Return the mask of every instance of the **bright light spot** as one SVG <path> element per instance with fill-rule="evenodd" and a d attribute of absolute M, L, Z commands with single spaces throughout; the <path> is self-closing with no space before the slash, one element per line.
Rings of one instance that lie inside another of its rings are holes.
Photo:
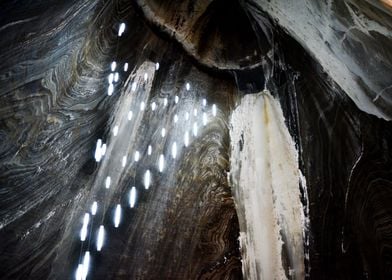
<path fill-rule="evenodd" d="M 164 106 L 167 106 L 168 102 L 168 99 L 166 97 L 164 100 Z"/>
<path fill-rule="evenodd" d="M 124 72 L 127 72 L 128 70 L 129 64 L 127 63 L 125 63 L 124 66 L 123 70 L 124 68 Z"/>
<path fill-rule="evenodd" d="M 114 82 L 118 82 L 119 78 L 119 74 L 120 73 L 116 72 L 114 74 Z"/>
<path fill-rule="evenodd" d="M 98 207 L 98 205 L 96 201 L 94 201 L 91 208 L 91 213 L 94 217 L 96 215 Z"/>
<path fill-rule="evenodd" d="M 142 101 L 140 105 L 140 110 L 143 111 L 145 110 L 145 102 Z"/>
<path fill-rule="evenodd" d="M 202 100 L 203 107 L 204 106 L 206 106 L 207 102 L 205 98 Z"/>
<path fill-rule="evenodd" d="M 103 144 L 101 148 L 101 152 L 102 156 L 104 156 L 106 152 L 107 146 L 106 144 Z"/>
<path fill-rule="evenodd" d="M 153 112 L 154 110 L 155 112 L 156 107 L 156 103 L 154 101 L 151 106 Z"/>
<path fill-rule="evenodd" d="M 110 73 L 108 77 L 108 80 L 109 84 L 113 83 L 114 78 L 114 74 L 112 73 Z"/>
<path fill-rule="evenodd" d="M 197 109 L 194 109 L 194 116 L 196 117 L 198 113 Z"/>
<path fill-rule="evenodd" d="M 187 148 L 189 144 L 189 133 L 187 130 L 184 135 L 184 143 Z"/>
<path fill-rule="evenodd" d="M 131 89 L 134 93 L 136 90 L 137 86 L 136 82 L 133 82 L 132 85 Z"/>
<path fill-rule="evenodd" d="M 121 217 L 121 205 L 119 204 L 117 204 L 115 212 L 114 220 L 114 224 L 115 228 L 119 228 L 118 227 L 120 223 Z"/>
<path fill-rule="evenodd" d="M 102 156 L 102 141 L 103 140 L 99 139 L 97 141 L 95 153 L 94 157 L 95 157 L 96 162 L 99 162 L 101 160 Z"/>
<path fill-rule="evenodd" d="M 114 72 L 116 68 L 117 65 L 115 61 L 114 60 L 111 64 L 111 71 Z"/>
<path fill-rule="evenodd" d="M 85 213 L 85 215 L 83 221 L 83 226 L 86 227 L 88 226 L 90 218 L 90 214 L 89 213 Z"/>
<path fill-rule="evenodd" d="M 137 162 L 138 162 L 140 158 L 140 154 L 139 151 L 136 151 L 134 155 L 134 161 Z"/>
<path fill-rule="evenodd" d="M 193 127 L 193 135 L 196 137 L 198 133 L 198 127 L 196 122 L 194 122 Z"/>
<path fill-rule="evenodd" d="M 161 136 L 164 137 L 165 137 L 166 133 L 166 132 L 165 128 L 162 128 L 161 132 Z"/>
<path fill-rule="evenodd" d="M 128 113 L 128 120 L 130 121 L 132 119 L 133 113 L 134 112 L 130 111 Z"/>
<path fill-rule="evenodd" d="M 155 65 L 155 70 L 159 70 L 160 66 L 161 65 L 157 62 Z"/>
<path fill-rule="evenodd" d="M 83 220 L 83 224 L 80 234 L 80 239 L 81 241 L 85 241 L 87 236 L 88 225 L 89 223 L 90 217 L 91 216 L 87 213 L 86 212 Z"/>
<path fill-rule="evenodd" d="M 119 128 L 117 124 L 115 127 L 114 125 L 113 132 L 113 136 L 117 136 L 118 134 L 118 132 Z"/>
<path fill-rule="evenodd" d="M 104 234 L 105 234 L 104 230 L 104 226 L 102 225 L 101 225 L 98 232 L 96 247 L 97 245 L 97 251 L 101 251 L 102 247 L 103 247 L 104 239 Z"/>
<path fill-rule="evenodd" d="M 189 113 L 187 111 L 185 114 L 185 120 L 189 120 Z"/>
<path fill-rule="evenodd" d="M 148 147 L 148 155 L 151 155 L 152 153 L 152 148 L 150 144 Z"/>
<path fill-rule="evenodd" d="M 133 208 L 135 206 L 136 198 L 136 188 L 133 186 L 131 189 L 130 193 L 129 202 L 131 208 Z"/>
<path fill-rule="evenodd" d="M 109 176 L 107 176 L 105 181 L 105 185 L 106 189 L 109 189 L 110 187 L 111 181 L 111 177 Z"/>
<path fill-rule="evenodd" d="M 122 167 L 125 167 L 127 161 L 127 157 L 125 156 L 123 156 L 122 159 Z"/>
<path fill-rule="evenodd" d="M 147 81 L 148 77 L 148 74 L 146 72 L 144 75 L 144 81 Z"/>
<path fill-rule="evenodd" d="M 217 109 L 215 104 L 213 104 L 212 109 L 212 113 L 214 117 L 215 117 L 217 113 Z"/>
<path fill-rule="evenodd" d="M 175 159 L 177 155 L 177 145 L 175 141 L 172 145 L 172 158 Z"/>
<path fill-rule="evenodd" d="M 178 121 L 178 117 L 176 113 L 174 116 L 174 123 L 177 123 Z"/>
<path fill-rule="evenodd" d="M 149 170 L 148 169 L 145 173 L 144 179 L 144 183 L 145 189 L 148 189 L 150 187 L 151 181 L 151 174 Z"/>
<path fill-rule="evenodd" d="M 207 119 L 207 115 L 204 111 L 203 113 L 203 117 L 202 118 L 203 122 L 203 126 L 205 126 L 206 125 L 208 120 Z"/>
<path fill-rule="evenodd" d="M 108 91 L 108 96 L 111 96 L 113 94 L 114 90 L 114 85 L 113 84 L 109 84 Z"/>
<path fill-rule="evenodd" d="M 188 83 L 186 83 L 186 90 L 189 91 L 190 89 L 190 84 Z"/>
<path fill-rule="evenodd" d="M 126 25 L 125 27 L 125 23 L 121 23 L 119 27 L 118 34 L 119 37 L 124 33 Z"/>
<path fill-rule="evenodd" d="M 83 262 L 82 275 L 82 279 L 86 279 L 89 271 L 90 259 L 90 252 L 88 251 L 86 251 L 84 257 Z"/>
<path fill-rule="evenodd" d="M 164 168 L 164 156 L 162 153 L 159 158 L 158 166 L 159 168 L 159 172 L 162 172 Z"/>
<path fill-rule="evenodd" d="M 83 280 L 83 264 L 78 264 L 78 268 L 77 268 L 75 276 L 76 280 Z"/>
<path fill-rule="evenodd" d="M 175 99 L 175 100 L 176 105 L 179 101 L 179 98 L 176 94 Z"/>

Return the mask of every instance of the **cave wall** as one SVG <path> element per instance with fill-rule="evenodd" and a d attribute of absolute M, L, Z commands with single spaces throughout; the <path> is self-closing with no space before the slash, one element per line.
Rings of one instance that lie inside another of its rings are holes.
<path fill-rule="evenodd" d="M 199 1 L 185 1 L 178 6 L 172 1 L 40 1 L 5 1 L 0 4 L 0 111 L 0 201 L 0 279 L 68 279 L 73 276 L 86 245 L 79 242 L 79 234 L 83 216 L 97 197 L 106 208 L 92 224 L 94 235 L 100 223 L 105 224 L 108 238 L 102 253 L 93 252 L 90 276 L 100 279 L 242 279 L 241 258 L 238 238 L 240 229 L 228 179 L 230 151 L 229 118 L 245 94 L 253 94 L 268 89 L 281 106 L 285 121 L 298 153 L 298 186 L 305 216 L 304 253 L 305 277 L 312 279 L 391 279 L 391 159 L 390 88 L 391 22 L 388 7 L 366 1 L 296 1 Z M 196 107 L 210 114 L 208 125 L 201 129 L 188 148 L 181 150 L 177 160 L 168 161 L 169 175 L 163 176 L 156 170 L 159 153 L 169 154 L 173 140 L 192 127 L 192 123 L 173 124 L 173 114 L 191 113 Z M 144 153 L 141 161 L 122 170 L 117 145 L 110 148 L 111 153 L 98 165 L 94 160 L 94 149 L 98 137 L 109 143 L 126 144 L 130 160 L 136 148 Z M 107 96 L 107 82 L 111 60 L 130 63 L 128 73 L 120 73 L 120 81 L 113 96 Z M 125 204 L 132 185 L 138 188 L 138 206 L 134 209 L 124 209 L 121 227 L 113 229 L 113 211 L 117 203 Z M 112 137 L 114 126 L 126 117 L 124 104 L 128 104 L 136 115 L 135 122 L 120 131 L 121 139 Z M 118 184 L 107 193 L 101 189 L 107 172 L 116 172 Z M 143 188 L 143 175 L 148 167 L 153 171 L 153 182 L 148 191 Z M 159 150 L 150 158 L 144 156 L 149 141 L 156 143 Z M 118 23 L 127 22 L 126 32 L 120 40 L 117 36 Z M 146 83 L 140 71 L 147 62 L 150 80 Z M 147 110 L 139 113 L 139 98 L 145 98 Z M 165 123 L 168 137 L 163 142 L 159 133 Z M 133 80 L 143 86 L 132 94 Z M 217 104 L 217 117 L 211 117 L 211 106 Z M 200 106 L 203 97 L 209 101 L 205 110 Z M 151 112 L 152 101 L 158 104 L 157 111 Z M 160 69 L 154 73 L 153 64 L 160 62 Z M 172 102 L 177 94 L 181 98 L 178 105 Z M 168 98 L 170 106 L 163 107 L 164 98 Z M 186 82 L 191 83 L 191 90 L 186 90 Z"/>

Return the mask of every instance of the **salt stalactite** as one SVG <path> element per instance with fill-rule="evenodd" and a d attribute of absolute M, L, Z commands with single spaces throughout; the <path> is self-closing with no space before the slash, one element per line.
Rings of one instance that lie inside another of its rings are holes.
<path fill-rule="evenodd" d="M 303 219 L 303 209 L 300 199 L 298 157 L 296 149 L 285 124 L 283 114 L 279 103 L 273 99 L 268 90 L 256 95 L 245 95 L 231 117 L 231 127 L 230 131 L 231 143 L 231 167 L 230 180 L 236 205 L 240 226 L 240 239 L 243 261 L 242 260 L 244 279 L 304 279 L 304 272 Z"/>

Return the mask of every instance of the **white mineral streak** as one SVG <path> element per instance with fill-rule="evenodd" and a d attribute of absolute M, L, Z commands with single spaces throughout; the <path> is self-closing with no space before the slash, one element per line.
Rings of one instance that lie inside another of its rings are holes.
<path fill-rule="evenodd" d="M 334 18 L 333 10 L 330 6 L 332 1 L 319 1 L 324 3 L 315 5 L 318 1 L 306 0 L 256 0 L 251 2 L 246 7 L 251 15 L 258 21 L 261 17 L 259 12 L 254 7 L 259 6 L 260 9 L 266 12 L 282 26 L 292 36 L 319 61 L 323 68 L 336 83 L 342 88 L 361 110 L 385 119 L 390 120 L 391 116 L 384 113 L 365 93 L 358 82 L 359 77 L 369 87 L 375 89 L 378 93 L 375 100 L 383 93 L 385 94 L 387 88 L 383 88 L 379 83 L 372 80 L 368 72 L 368 69 L 363 67 L 352 57 L 351 50 L 345 48 L 343 42 L 346 37 L 355 34 L 351 31 L 360 31 L 364 34 L 369 34 L 369 32 L 376 32 L 388 38 L 392 38 L 392 32 L 377 22 L 366 17 L 358 13 L 352 5 L 344 4 L 349 14 L 347 21 L 353 21 L 352 26 L 346 27 L 344 22 L 338 19 Z M 342 38 L 339 34 L 344 34 Z M 263 25 L 262 20 L 259 24 Z"/>
<path fill-rule="evenodd" d="M 266 280 L 279 279 L 304 279 L 304 273 L 303 224 L 301 219 L 303 215 L 303 208 L 300 200 L 299 179 L 299 173 L 296 149 L 285 124 L 283 114 L 279 103 L 273 99 L 269 92 L 265 91 L 256 95 L 245 95 L 232 115 L 230 133 L 232 146 L 231 157 L 231 170 L 230 177 L 240 225 L 240 240 L 243 260 L 242 265 L 245 279 L 262 279 Z M 282 261 L 282 250 L 286 250 L 289 267 L 285 267 Z"/>

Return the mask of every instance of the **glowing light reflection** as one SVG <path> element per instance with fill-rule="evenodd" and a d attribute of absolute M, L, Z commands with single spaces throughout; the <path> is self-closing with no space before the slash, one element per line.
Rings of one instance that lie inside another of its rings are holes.
<path fill-rule="evenodd" d="M 145 173 L 144 179 L 144 183 L 145 189 L 148 189 L 150 187 L 151 181 L 151 175 L 150 170 L 147 170 Z"/>
<path fill-rule="evenodd" d="M 212 113 L 214 117 L 215 117 L 217 113 L 217 109 L 215 104 L 213 104 L 212 109 Z"/>
<path fill-rule="evenodd" d="M 164 128 L 162 128 L 161 132 L 161 136 L 162 138 L 165 137 L 166 133 L 166 129 Z"/>
<path fill-rule="evenodd" d="M 140 154 L 139 151 L 135 151 L 134 157 L 134 161 L 137 162 L 138 162 L 140 158 Z"/>
<path fill-rule="evenodd" d="M 155 70 L 159 70 L 160 66 L 161 65 L 157 62 L 155 65 Z"/>
<path fill-rule="evenodd" d="M 203 117 L 202 118 L 203 122 L 203 126 L 205 126 L 207 123 L 208 122 L 207 115 L 204 111 L 203 113 Z"/>
<path fill-rule="evenodd" d="M 122 158 L 122 167 L 125 167 L 126 166 L 127 158 L 128 157 L 124 156 Z"/>
<path fill-rule="evenodd" d="M 121 23 L 119 27 L 118 34 L 119 37 L 121 37 L 125 30 L 126 25 L 124 24 L 126 23 Z"/>
<path fill-rule="evenodd" d="M 127 72 L 128 70 L 129 64 L 127 63 L 125 63 L 124 66 L 123 70 L 124 68 L 124 72 Z"/>
<path fill-rule="evenodd" d="M 119 78 L 119 74 L 120 73 L 116 72 L 114 74 L 114 82 L 118 82 Z"/>
<path fill-rule="evenodd" d="M 185 147 L 188 147 L 189 143 L 189 133 L 187 130 L 184 135 L 184 143 Z"/>
<path fill-rule="evenodd" d="M 155 111 L 156 107 L 156 103 L 154 101 L 151 105 L 152 111 Z"/>
<path fill-rule="evenodd" d="M 152 153 L 152 147 L 150 144 L 148 147 L 148 155 L 151 155 Z"/>
<path fill-rule="evenodd" d="M 162 172 L 164 168 L 164 156 L 162 153 L 159 158 L 158 166 L 159 168 L 159 172 Z"/>
<path fill-rule="evenodd" d="M 117 65 L 115 61 L 114 60 L 111 64 L 111 71 L 114 72 L 116 68 Z"/>
<path fill-rule="evenodd" d="M 98 203 L 95 201 L 94 201 L 91 207 L 91 213 L 94 217 L 96 215 L 98 207 Z"/>
<path fill-rule="evenodd" d="M 133 82 L 131 88 L 132 92 L 135 92 L 137 87 L 137 86 L 136 82 Z"/>
<path fill-rule="evenodd" d="M 133 112 L 131 111 L 128 112 L 128 117 L 127 117 L 129 121 L 131 120 L 133 116 Z"/>
<path fill-rule="evenodd" d="M 117 136 L 118 135 L 118 131 L 119 129 L 118 125 L 115 125 L 113 129 L 113 136 Z"/>
<path fill-rule="evenodd" d="M 114 85 L 113 84 L 109 84 L 108 91 L 108 96 L 111 96 L 113 94 L 114 90 Z"/>
<path fill-rule="evenodd" d="M 107 176 L 105 180 L 105 185 L 106 189 L 109 189 L 110 187 L 111 181 L 111 177 L 109 176 Z"/>
<path fill-rule="evenodd" d="M 198 126 L 196 122 L 194 122 L 193 127 L 193 135 L 196 137 L 198 133 Z"/>
<path fill-rule="evenodd" d="M 176 105 L 179 101 L 179 98 L 176 94 L 175 99 L 175 100 Z"/>
<path fill-rule="evenodd" d="M 190 84 L 188 83 L 186 83 L 186 90 L 189 91 L 190 89 Z"/>
<path fill-rule="evenodd" d="M 99 228 L 97 239 L 96 245 L 97 247 L 97 251 L 101 251 L 102 248 L 104 243 L 104 234 L 105 234 L 104 230 L 104 226 L 102 224 Z"/>
<path fill-rule="evenodd" d="M 129 202 L 131 208 L 134 208 L 136 201 L 136 188 L 133 186 L 131 189 L 130 193 Z"/>
<path fill-rule="evenodd" d="M 177 155 L 177 144 L 175 141 L 172 145 L 172 158 L 175 159 Z"/>
<path fill-rule="evenodd" d="M 121 220 L 121 210 L 122 212 L 121 205 L 119 204 L 117 204 L 115 212 L 114 220 L 114 224 L 115 228 L 118 228 L 119 225 Z"/>

